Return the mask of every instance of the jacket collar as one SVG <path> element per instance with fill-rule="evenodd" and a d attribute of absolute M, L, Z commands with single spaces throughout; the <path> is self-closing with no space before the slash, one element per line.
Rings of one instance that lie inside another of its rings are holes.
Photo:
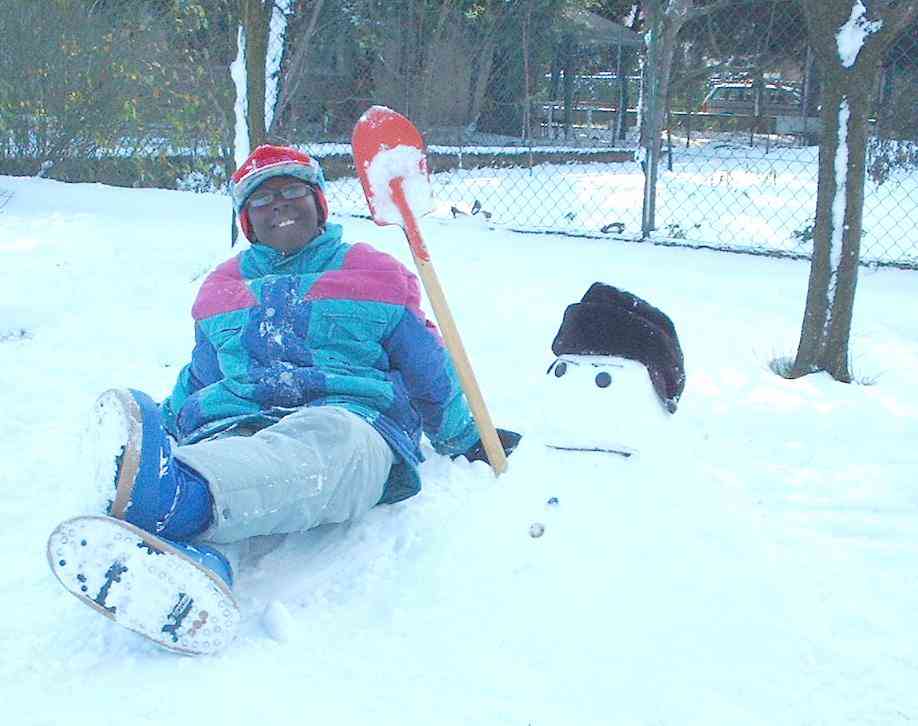
<path fill-rule="evenodd" d="M 342 228 L 339 224 L 327 223 L 324 231 L 301 250 L 291 255 L 285 255 L 277 250 L 262 244 L 254 244 L 243 253 L 245 267 L 257 277 L 270 274 L 297 274 L 324 271 L 326 266 L 341 245 Z"/>

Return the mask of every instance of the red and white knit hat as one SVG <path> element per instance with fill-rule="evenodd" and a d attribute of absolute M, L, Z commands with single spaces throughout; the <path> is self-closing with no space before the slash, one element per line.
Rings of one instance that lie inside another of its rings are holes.
<path fill-rule="evenodd" d="M 319 214 L 319 225 L 325 224 L 328 214 L 328 204 L 324 193 L 325 181 L 321 167 L 316 159 L 311 158 L 308 154 L 289 147 L 269 145 L 261 145 L 255 149 L 231 177 L 229 189 L 242 230 L 247 239 L 253 242 L 254 234 L 245 205 L 252 193 L 265 181 L 273 177 L 288 176 L 302 180 L 311 186 Z"/>

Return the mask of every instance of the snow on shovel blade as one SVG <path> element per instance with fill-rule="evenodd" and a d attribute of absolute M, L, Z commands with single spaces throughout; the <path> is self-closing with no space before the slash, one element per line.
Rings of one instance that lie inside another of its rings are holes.
<path fill-rule="evenodd" d="M 404 229 L 411 222 L 406 220 L 398 200 L 393 198 L 393 185 L 401 185 L 410 213 L 419 218 L 431 210 L 432 204 L 425 145 L 420 134 L 410 120 L 387 107 L 373 106 L 365 112 L 357 122 L 352 135 L 352 146 L 357 172 L 373 218 L 378 225 L 398 225 Z"/>

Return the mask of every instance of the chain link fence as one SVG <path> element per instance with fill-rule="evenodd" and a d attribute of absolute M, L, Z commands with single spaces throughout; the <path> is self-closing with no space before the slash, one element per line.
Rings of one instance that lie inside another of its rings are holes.
<path fill-rule="evenodd" d="M 643 40 L 639 33 L 587 11 L 561 7 L 557 2 L 486 3 L 488 12 L 470 15 L 455 8 L 436 37 L 427 36 L 423 48 L 416 45 L 420 35 L 405 25 L 411 15 L 388 7 L 375 19 L 385 40 L 380 47 L 345 41 L 336 67 L 318 62 L 331 51 L 317 42 L 308 98 L 292 110 L 300 121 L 288 127 L 282 140 L 303 145 L 322 160 L 331 184 L 329 198 L 336 210 L 366 215 L 364 197 L 356 184 L 347 141 L 355 120 L 372 103 L 384 104 L 410 116 L 427 140 L 438 214 L 453 216 L 479 214 L 493 224 L 514 228 L 604 233 L 610 229 L 639 235 L 643 174 L 634 160 Z M 356 30 L 351 24 L 337 25 L 331 15 L 319 36 L 342 38 Z M 320 79 L 336 70 L 339 77 Z"/>
<path fill-rule="evenodd" d="M 547 0 L 434 2 L 421 0 L 298 0 L 288 28 L 292 42 L 285 63 L 300 50 L 296 38 L 307 36 L 305 73 L 272 131 L 271 140 L 304 147 L 321 159 L 330 183 L 329 202 L 337 213 L 367 215 L 366 203 L 355 178 L 349 143 L 354 122 L 372 104 L 388 105 L 412 118 L 428 142 L 437 216 L 473 216 L 506 228 L 557 231 L 617 239 L 641 239 L 644 174 L 636 155 L 643 78 L 647 75 L 644 30 L 638 17 L 613 23 L 588 7 L 626 12 L 631 3 Z M 739 4 L 687 21 L 677 38 L 656 198 L 656 226 L 651 241 L 805 257 L 811 254 L 820 135 L 820 73 L 807 44 L 805 23 L 797 0 L 776 0 Z M 232 147 L 232 84 L 227 70 L 236 50 L 233 5 L 225 0 L 198 0 L 181 5 L 214 10 L 211 21 L 132 20 L 132 49 L 142 37 L 151 49 L 182 49 L 184 56 L 126 66 L 120 80 L 138 76 L 149 81 L 136 105 L 138 114 L 156 120 L 159 99 L 166 98 L 184 114 L 182 137 L 165 126 L 144 138 L 163 171 L 143 165 L 141 183 L 202 189 L 225 180 Z M 890 48 L 872 98 L 862 261 L 918 268 L 918 25 Z M 145 147 L 136 145 L 130 155 L 116 154 L 105 163 L 119 170 L 108 177 L 95 145 L 92 180 L 128 184 Z M 15 150 L 0 133 L 0 173 L 21 173 Z M 48 176 L 87 180 L 61 163 Z M 213 136 L 182 156 L 206 129 Z M 18 60 L 15 53 L 6 58 L 10 70 Z M 24 139 L 36 135 L 27 123 Z"/>
<path fill-rule="evenodd" d="M 820 72 L 808 47 L 801 10 L 794 2 L 776 2 L 712 15 L 685 28 L 684 42 L 673 81 L 674 97 L 666 135 L 665 171 L 660 174 L 657 202 L 657 226 L 660 231 L 688 243 L 701 242 L 723 247 L 808 256 L 811 252 L 816 201 L 818 145 L 821 133 Z M 918 216 L 918 184 L 915 177 L 918 136 L 918 25 L 905 34 L 888 53 L 878 83 L 872 94 L 861 259 L 866 263 L 918 265 L 918 234 L 913 232 Z M 689 41 L 704 32 L 711 38 L 732 38 L 731 44 L 712 56 L 716 42 L 704 44 L 704 56 Z M 694 70 L 718 57 L 724 59 L 709 76 Z M 746 48 L 745 56 L 733 56 L 733 48 Z"/>
<path fill-rule="evenodd" d="M 635 158 L 644 40 L 637 32 L 583 10 L 539 15 L 536 3 L 517 3 L 496 18 L 450 17 L 447 30 L 427 48 L 408 48 L 434 71 L 428 75 L 404 57 L 413 35 L 408 31 L 386 33 L 387 44 L 377 59 L 361 58 L 357 43 L 332 68 L 317 61 L 331 49 L 316 47 L 315 74 L 341 74 L 327 79 L 325 95 L 312 83 L 304 116 L 312 121 L 290 133 L 289 141 L 303 143 L 331 168 L 331 202 L 340 212 L 367 213 L 359 188 L 355 183 L 346 139 L 356 118 L 370 103 L 383 103 L 409 115 L 418 124 L 430 147 L 434 189 L 440 215 L 486 214 L 489 223 L 517 229 L 563 231 L 622 239 L 640 239 L 644 175 Z M 740 5 L 688 22 L 677 43 L 656 202 L 656 227 L 652 241 L 803 257 L 811 253 L 816 200 L 820 123 L 820 72 L 807 43 L 805 22 L 797 2 L 779 1 Z M 912 28 L 890 50 L 873 94 L 862 246 L 863 262 L 918 267 L 918 179 L 918 28 Z"/>

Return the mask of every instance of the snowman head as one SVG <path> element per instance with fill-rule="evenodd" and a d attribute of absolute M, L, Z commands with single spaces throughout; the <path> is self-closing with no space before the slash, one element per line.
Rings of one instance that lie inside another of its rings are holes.
<path fill-rule="evenodd" d="M 545 422 L 546 445 L 563 450 L 612 454 L 628 458 L 638 452 L 647 452 L 668 436 L 668 426 L 671 416 L 655 392 L 646 368 L 641 362 L 621 357 L 565 354 L 556 358 L 548 368 L 541 394 L 546 415 Z"/>
<path fill-rule="evenodd" d="M 545 399 L 549 407 L 549 445 L 559 448 L 616 453 L 650 447 L 664 437 L 663 428 L 676 410 L 685 382 L 683 357 L 672 321 L 663 312 L 631 293 L 600 283 L 594 283 L 580 302 L 566 308 L 561 326 L 551 346 L 557 357 L 546 372 Z"/>

